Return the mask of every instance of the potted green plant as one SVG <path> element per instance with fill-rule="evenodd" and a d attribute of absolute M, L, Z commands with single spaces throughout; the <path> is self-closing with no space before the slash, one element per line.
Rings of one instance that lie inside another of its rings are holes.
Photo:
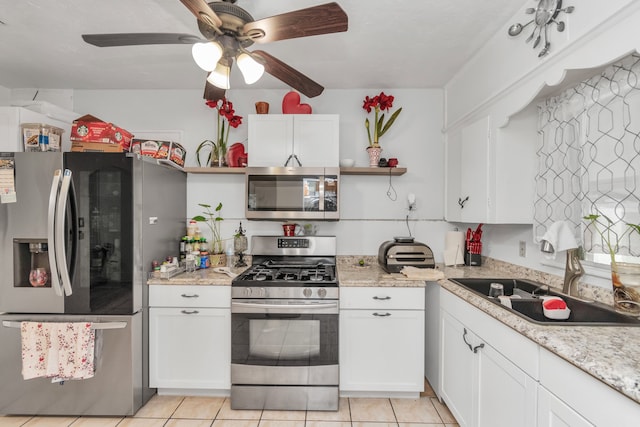
<path fill-rule="evenodd" d="M 621 233 L 616 234 L 613 229 L 615 223 L 605 215 L 592 214 L 587 216 L 583 217 L 601 238 L 610 257 L 611 263 L 611 272 L 614 300 L 614 304 L 616 308 L 626 312 L 636 313 L 640 313 L 640 264 L 636 264 L 616 261 L 616 255 L 619 249 L 619 242 L 627 235 L 636 232 L 640 234 L 640 224 L 623 223 L 627 225 Z"/>
<path fill-rule="evenodd" d="M 226 264 L 226 260 L 224 260 L 224 249 L 223 240 L 221 236 L 220 227 L 221 223 L 224 219 L 221 215 L 221 211 L 223 206 L 221 202 L 213 209 L 211 205 L 202 203 L 197 204 L 204 209 L 203 215 L 196 215 L 191 219 L 195 221 L 205 223 L 210 230 L 212 235 L 211 240 L 211 265 L 213 266 Z"/>

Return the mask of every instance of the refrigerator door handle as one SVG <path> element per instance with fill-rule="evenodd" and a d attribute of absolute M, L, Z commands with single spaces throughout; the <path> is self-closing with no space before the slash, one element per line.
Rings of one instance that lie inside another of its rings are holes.
<path fill-rule="evenodd" d="M 67 260 L 65 246 L 65 221 L 67 202 L 71 181 L 72 172 L 68 169 L 65 169 L 57 202 L 55 228 L 55 251 L 58 262 L 57 266 L 59 270 L 63 288 L 66 296 L 72 295 L 72 290 L 69 272 L 67 266 Z"/>
<path fill-rule="evenodd" d="M 47 221 L 47 235 L 49 248 L 48 251 L 51 282 L 53 289 L 58 296 L 63 296 L 63 291 L 59 279 L 59 274 L 55 246 L 55 233 L 56 207 L 61 179 L 62 171 L 58 169 L 54 173 L 49 198 Z"/>

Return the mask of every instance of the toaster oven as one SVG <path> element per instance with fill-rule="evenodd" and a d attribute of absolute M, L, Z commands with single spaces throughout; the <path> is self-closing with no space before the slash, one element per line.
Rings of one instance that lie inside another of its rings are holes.
<path fill-rule="evenodd" d="M 378 256 L 379 265 L 388 273 L 396 273 L 401 271 L 404 266 L 411 266 L 419 268 L 435 268 L 435 264 L 433 252 L 426 244 L 414 241 L 413 237 L 395 237 L 394 240 L 385 242 L 379 247 Z"/>

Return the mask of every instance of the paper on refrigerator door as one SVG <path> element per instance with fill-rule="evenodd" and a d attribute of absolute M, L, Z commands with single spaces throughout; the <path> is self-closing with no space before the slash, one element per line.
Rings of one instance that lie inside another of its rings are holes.
<path fill-rule="evenodd" d="M 0 203 L 15 203 L 17 200 L 15 189 L 15 180 L 14 176 L 15 164 L 13 159 L 0 159 Z"/>

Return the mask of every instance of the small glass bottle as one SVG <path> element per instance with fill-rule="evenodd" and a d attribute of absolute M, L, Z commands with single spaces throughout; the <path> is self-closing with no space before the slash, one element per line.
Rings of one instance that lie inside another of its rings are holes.
<path fill-rule="evenodd" d="M 196 234 L 198 228 L 195 220 L 190 220 L 188 225 L 187 228 L 187 236 L 192 237 L 194 237 Z"/>

